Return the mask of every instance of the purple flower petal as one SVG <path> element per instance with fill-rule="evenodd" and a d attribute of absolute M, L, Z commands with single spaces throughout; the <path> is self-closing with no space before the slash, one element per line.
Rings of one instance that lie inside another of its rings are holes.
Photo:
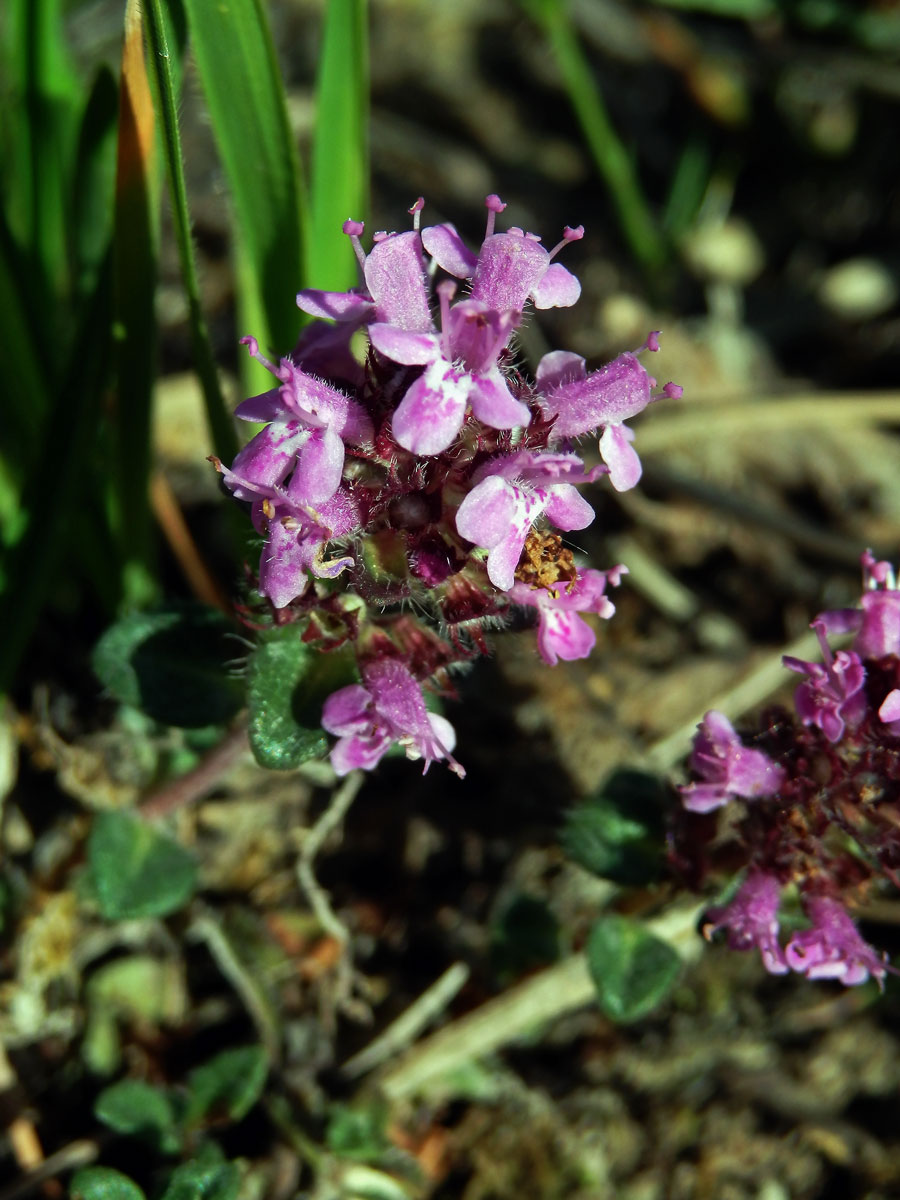
<path fill-rule="evenodd" d="M 609 476 L 612 486 L 618 491 L 625 491 L 635 486 L 641 477 L 642 467 L 639 457 L 630 444 L 634 437 L 633 431 L 623 425 L 610 424 L 605 428 L 599 443 L 599 450 L 602 458 L 609 468 Z"/>
<path fill-rule="evenodd" d="M 371 693 L 360 684 L 353 684 L 345 687 L 329 696 L 324 704 L 321 723 L 326 731 L 335 735 L 343 735 L 364 732 L 371 723 L 372 699 Z"/>
<path fill-rule="evenodd" d="M 438 454 L 450 446 L 458 434 L 463 423 L 471 385 L 471 376 L 458 372 L 441 359 L 437 359 L 410 387 L 393 416 L 392 425 L 393 434 L 399 444 L 413 453 L 429 456 Z"/>
<path fill-rule="evenodd" d="M 284 405 L 280 395 L 280 389 L 276 388 L 256 396 L 248 398 L 240 403 L 235 410 L 235 416 L 243 420 L 260 423 L 269 423 L 284 414 Z"/>
<path fill-rule="evenodd" d="M 289 519 L 272 518 L 269 523 L 267 539 L 261 553 L 259 573 L 259 593 L 269 598 L 275 608 L 283 608 L 305 592 L 309 582 L 307 570 L 314 549 L 319 543 L 314 539 L 311 547 L 308 540 L 298 535 L 297 523 Z"/>
<path fill-rule="evenodd" d="M 651 401 L 651 378 L 634 354 L 625 353 L 597 371 L 590 372 L 583 378 L 544 390 L 537 397 L 539 405 L 547 417 L 556 415 L 555 433 L 563 437 L 579 436 L 603 425 L 618 424 L 642 411 Z"/>
<path fill-rule="evenodd" d="M 892 689 L 885 698 L 878 710 L 879 719 L 886 724 L 890 724 L 900 722 L 900 689 Z"/>
<path fill-rule="evenodd" d="M 581 294 L 581 286 L 579 280 L 560 263 L 552 263 L 531 293 L 536 307 L 541 310 L 553 307 L 569 307 L 577 302 Z"/>
<path fill-rule="evenodd" d="M 253 437 L 237 455 L 232 466 L 233 473 L 246 479 L 249 483 L 269 487 L 281 484 L 294 465 L 296 454 L 301 450 L 310 436 L 310 432 L 297 421 L 272 423 Z M 240 499 L 252 498 L 239 488 L 233 488 L 235 496 Z"/>
<path fill-rule="evenodd" d="M 314 317 L 342 322 L 348 321 L 358 325 L 363 325 L 374 311 L 373 301 L 367 296 L 354 292 L 331 292 L 314 289 L 304 289 L 297 294 L 296 301 L 301 310 Z"/>
<path fill-rule="evenodd" d="M 865 982 L 871 974 L 882 988 L 887 969 L 885 959 L 861 938 L 855 925 L 839 901 L 826 897 L 804 898 L 804 909 L 812 924 L 812 928 L 795 933 L 785 948 L 785 957 L 789 967 L 811 979 L 839 979 L 845 986 L 854 986 Z"/>
<path fill-rule="evenodd" d="M 368 331 L 371 343 L 378 352 L 395 362 L 406 365 L 424 365 L 432 362 L 440 356 L 438 337 L 434 334 L 405 330 L 393 325 L 382 323 L 376 323 L 369 326 Z"/>
<path fill-rule="evenodd" d="M 900 590 L 879 590 L 865 592 L 861 598 L 862 618 L 860 631 L 854 643 L 854 649 L 862 658 L 879 658 L 900 654 Z"/>
<path fill-rule="evenodd" d="M 733 795 L 750 799 L 772 795 L 782 786 L 785 776 L 784 768 L 774 762 L 764 752 L 745 747 L 725 715 L 712 709 L 706 714 L 695 736 L 690 766 L 703 780 L 679 787 L 683 804 L 689 811 L 708 812 L 725 804 Z"/>
<path fill-rule="evenodd" d="M 340 436 L 331 428 L 313 431 L 299 454 L 296 468 L 288 490 L 291 499 L 307 504 L 318 504 L 328 500 L 334 495 L 340 485 L 344 458 L 344 444 Z"/>
<path fill-rule="evenodd" d="M 490 476 L 480 483 L 465 497 L 456 514 L 456 526 L 460 535 L 477 546 L 489 548 L 498 544 L 508 533 L 516 508 L 516 498 L 514 490 L 499 476 Z"/>
<path fill-rule="evenodd" d="M 393 743 L 402 744 L 409 758 L 424 759 L 426 771 L 432 761 L 446 757 L 453 771 L 462 776 L 466 773 L 450 755 L 456 743 L 452 725 L 444 718 L 427 712 L 420 686 L 405 665 L 398 660 L 389 658 L 365 663 L 361 670 L 365 686 L 349 685 L 328 698 L 323 709 L 322 725 L 326 730 L 341 736 L 331 752 L 331 762 L 338 774 L 342 775 L 355 768 L 372 769 Z"/>
<path fill-rule="evenodd" d="M 558 528 L 564 531 L 576 530 L 586 528 L 594 519 L 594 511 L 572 485 L 567 483 L 560 483 L 547 489 L 548 494 L 545 506 L 546 517 Z"/>
<path fill-rule="evenodd" d="M 527 426 L 531 415 L 527 406 L 513 397 L 499 369 L 495 368 L 491 371 L 472 375 L 472 387 L 469 398 L 473 413 L 480 421 L 494 429 L 508 429 Z"/>
<path fill-rule="evenodd" d="M 495 367 L 500 353 L 507 344 L 512 333 L 520 325 L 521 315 L 513 310 L 502 312 L 493 311 L 472 300 L 458 302 L 449 310 L 445 331 L 448 347 L 447 357 L 455 362 L 460 360 L 468 370 L 474 372 L 486 372 Z"/>
<path fill-rule="evenodd" d="M 469 278 L 474 272 L 478 257 L 469 250 L 453 225 L 447 223 L 426 228 L 422 232 L 422 242 L 425 249 L 443 270 L 458 278 Z"/>
<path fill-rule="evenodd" d="M 357 388 L 361 387 L 365 378 L 364 368 L 352 354 L 350 347 L 355 328 L 351 322 L 332 324 L 321 321 L 314 321 L 303 330 L 291 354 L 291 360 L 307 373 Z"/>
<path fill-rule="evenodd" d="M 570 661 L 589 657 L 596 642 L 596 634 L 577 613 L 564 611 L 560 609 L 542 609 L 537 638 L 539 651 L 544 661 L 551 665 L 556 665 L 558 658 Z"/>
<path fill-rule="evenodd" d="M 483 243 L 473 278 L 471 298 L 493 309 L 522 311 L 529 296 L 546 272 L 550 262 L 548 253 L 537 241 L 519 234 L 509 232 L 492 235 Z"/>
<path fill-rule="evenodd" d="M 585 358 L 570 351 L 557 350 L 544 355 L 539 362 L 536 371 L 536 382 L 539 393 L 546 395 L 555 389 L 567 384 L 583 381 L 586 377 Z M 546 411 L 549 406 L 549 400 L 545 405 L 542 401 L 542 407 Z"/>
<path fill-rule="evenodd" d="M 368 737 L 360 734 L 340 738 L 330 752 L 331 765 L 339 777 L 343 777 L 354 769 L 373 770 L 393 744 L 391 738 L 386 732 L 377 732 Z"/>
<path fill-rule="evenodd" d="M 425 266 L 421 252 L 420 236 L 416 230 L 389 236 L 376 244 L 366 259 L 364 271 L 367 286 L 376 304 L 378 320 L 409 330 L 431 330 L 433 326 L 430 310 Z"/>

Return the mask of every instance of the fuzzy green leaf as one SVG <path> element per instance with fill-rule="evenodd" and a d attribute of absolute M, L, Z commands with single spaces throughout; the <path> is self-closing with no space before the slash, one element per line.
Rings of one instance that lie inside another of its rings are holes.
<path fill-rule="evenodd" d="M 193 893 L 196 882 L 196 868 L 193 857 L 182 847 L 130 813 L 119 811 L 104 811 L 96 814 L 88 841 L 88 877 L 101 914 L 109 920 L 164 916 L 182 907 Z"/>
<path fill-rule="evenodd" d="M 297 628 L 289 626 L 269 632 L 250 658 L 248 670 L 249 737 L 252 750 L 260 765 L 277 770 L 292 770 L 309 759 L 326 753 L 327 741 L 318 726 L 323 695 L 350 681 L 333 679 L 329 660 L 340 656 L 321 655 L 301 641 Z"/>
<path fill-rule="evenodd" d="M 173 604 L 148 611 L 131 613 L 109 628 L 95 647 L 92 663 L 95 673 L 111 694 L 122 703 L 138 708 L 159 722 L 186 728 L 197 728 L 227 722 L 243 705 L 243 685 L 230 670 L 236 647 L 231 637 L 232 627 L 225 617 L 214 609 L 197 604 Z"/>

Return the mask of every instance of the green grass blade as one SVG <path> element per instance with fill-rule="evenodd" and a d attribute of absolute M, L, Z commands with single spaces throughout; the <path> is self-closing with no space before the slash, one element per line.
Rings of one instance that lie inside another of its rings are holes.
<path fill-rule="evenodd" d="M 696 219 L 704 196 L 709 185 L 712 167 L 710 151 L 707 142 L 696 137 L 686 143 L 672 177 L 662 217 L 663 226 L 673 239 L 677 239 L 687 231 Z"/>
<path fill-rule="evenodd" d="M 68 257 L 66 236 L 68 184 L 81 101 L 81 86 L 69 62 L 60 13 L 61 0 L 13 0 L 9 16 L 7 66 L 12 84 L 12 94 L 5 102 L 5 123 L 10 131 L 12 163 L 7 183 L 6 210 L 14 234 L 32 255 L 32 269 L 38 273 L 48 300 L 66 289 L 68 277 Z M 49 310 L 45 319 L 53 320 Z"/>
<path fill-rule="evenodd" d="M 0 338 L 0 393 L 3 397 L 4 446 L 11 454 L 10 470 L 14 475 L 26 468 L 33 455 L 39 439 L 42 419 L 50 404 L 48 381 L 51 365 L 42 354 L 45 332 L 41 327 L 39 298 L 34 295 L 27 257 L 16 244 L 0 211 L 0 311 L 3 315 L 3 332 Z"/>
<path fill-rule="evenodd" d="M 192 239 L 176 105 L 176 97 L 166 20 L 161 0 L 147 0 L 145 6 L 152 63 L 154 65 L 166 163 L 182 277 L 188 302 L 189 318 L 195 365 L 203 392 L 207 417 L 216 454 L 229 463 L 237 452 L 237 440 L 232 419 L 226 410 L 202 308 Z M 216 4 L 214 13 L 222 6 Z"/>
<path fill-rule="evenodd" d="M 45 471 L 31 471 L 23 493 L 21 510 L 26 521 L 23 533 L 0 567 L 0 580 L 3 584 L 0 606 L 0 693 L 7 690 L 32 637 L 39 615 L 50 592 L 65 548 L 72 543 L 72 524 L 90 475 L 87 466 L 100 415 L 100 403 L 108 376 L 111 342 L 111 272 L 108 258 L 99 271 L 96 290 L 83 306 L 72 350 L 62 372 L 63 383 L 56 395 L 49 423 L 53 445 L 65 450 L 52 456 Z"/>
<path fill-rule="evenodd" d="M 268 349 L 284 353 L 291 349 L 300 329 L 300 315 L 294 301 L 303 278 L 303 207 L 298 158 L 287 116 L 285 96 L 262 0 L 185 0 L 189 32 L 217 143 L 230 188 L 242 250 L 253 269 L 269 328 L 253 332 Z"/>
<path fill-rule="evenodd" d="M 563 83 L 596 166 L 607 186 L 623 234 L 636 261 L 648 271 L 658 270 L 667 262 L 667 247 L 642 191 L 633 162 L 611 123 L 600 92 L 569 15 L 566 0 L 522 0 L 524 6 L 542 27 L 555 57 Z"/>
<path fill-rule="evenodd" d="M 127 0 L 119 96 L 119 118 L 116 168 L 113 254 L 117 384 L 113 426 L 113 520 L 118 533 L 123 580 L 123 597 L 128 604 L 144 604 L 154 597 L 149 489 L 152 396 L 156 368 L 157 346 L 154 298 L 157 278 L 158 190 L 156 183 L 156 121 L 144 51 L 143 30 L 138 0 Z"/>
<path fill-rule="evenodd" d="M 306 283 L 317 288 L 341 291 L 357 283 L 357 262 L 348 238 L 340 231 L 345 218 L 363 219 L 368 207 L 369 166 L 368 147 L 369 87 L 367 0 L 333 0 L 327 5 L 316 97 L 316 118 L 312 152 L 310 220 Z"/>
<path fill-rule="evenodd" d="M 114 74 L 104 65 L 97 72 L 86 103 L 78 140 L 71 195 L 72 275 L 75 294 L 81 296 L 91 293 L 96 279 L 96 271 L 106 252 L 112 233 L 113 203 L 115 177 L 118 115 L 118 95 Z"/>

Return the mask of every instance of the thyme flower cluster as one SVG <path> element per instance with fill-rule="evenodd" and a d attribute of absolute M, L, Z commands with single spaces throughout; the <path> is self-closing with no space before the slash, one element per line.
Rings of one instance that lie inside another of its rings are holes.
<path fill-rule="evenodd" d="M 862 556 L 863 592 L 857 607 L 821 613 L 812 624 L 821 645 L 821 663 L 785 656 L 784 666 L 803 677 L 794 697 L 795 713 L 772 709 L 745 742 L 722 713 L 708 711 L 695 736 L 690 764 L 695 780 L 679 788 L 685 813 L 674 835 L 674 861 L 700 881 L 717 855 L 740 853 L 747 872 L 731 902 L 707 911 L 705 934 L 724 930 L 733 949 L 758 949 L 767 970 L 778 975 L 794 970 L 811 979 L 837 979 L 850 986 L 875 978 L 881 987 L 888 968 L 886 957 L 863 940 L 847 910 L 846 899 L 863 896 L 881 877 L 900 887 L 900 593 L 894 568 L 867 552 Z M 795 888 L 810 927 L 794 930 L 783 945 L 779 938 L 780 910 L 787 889 Z M 719 842 L 716 818 L 704 816 L 728 805 L 731 836 Z M 832 650 L 828 637 L 855 634 L 850 649 Z"/>
<path fill-rule="evenodd" d="M 584 230 L 568 228 L 553 250 L 519 227 L 495 231 L 504 203 L 491 195 L 483 244 L 473 253 L 449 223 L 420 229 L 421 199 L 411 208 L 412 230 L 375 234 L 368 254 L 362 246 L 363 224 L 349 219 L 342 227 L 358 254 L 362 284 L 349 292 L 301 291 L 296 302 L 312 318 L 293 353 L 274 364 L 263 357 L 254 338 L 243 339 L 250 352 L 274 375 L 274 388 L 239 405 L 237 417 L 265 424 L 228 467 L 215 462 L 234 497 L 249 504 L 254 527 L 264 540 L 256 587 L 279 623 L 297 623 L 297 637 L 327 653 L 351 646 L 358 679 L 327 697 L 321 725 L 338 739 L 330 755 L 337 773 L 374 766 L 395 743 L 427 765 L 442 758 L 461 776 L 465 772 L 452 756 L 456 736 L 448 720 L 427 710 L 422 689 L 452 695 L 449 670 L 487 651 L 485 632 L 518 610 L 532 610 L 540 655 L 549 664 L 588 656 L 596 636 L 581 614 L 610 618 L 615 610 L 608 594 L 627 570 L 621 565 L 605 571 L 579 566 L 559 534 L 587 528 L 595 513 L 579 489 L 606 474 L 619 491 L 634 486 L 642 471 L 626 422 L 655 400 L 682 391 L 671 382 L 659 391 L 638 355 L 659 349 L 655 332 L 640 349 L 591 372 L 580 356 L 560 350 L 543 356 L 532 382 L 515 364 L 514 337 L 528 305 L 541 309 L 575 304 L 581 284 L 555 257 Z M 587 469 L 573 444 L 593 432 L 603 463 Z"/>

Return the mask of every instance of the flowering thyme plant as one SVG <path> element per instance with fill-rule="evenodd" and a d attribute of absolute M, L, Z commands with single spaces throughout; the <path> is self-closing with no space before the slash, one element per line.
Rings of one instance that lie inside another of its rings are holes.
<path fill-rule="evenodd" d="M 554 258 L 584 230 L 567 228 L 559 245 L 548 251 L 537 236 L 514 227 L 497 233 L 494 222 L 506 205 L 491 195 L 483 245 L 473 253 L 449 223 L 420 229 L 421 199 L 410 209 L 414 228 L 402 233 L 376 233 L 368 255 L 362 245 L 363 224 L 349 220 L 342 226 L 357 252 L 363 284 L 344 294 L 305 289 L 297 297 L 300 308 L 314 318 L 291 355 L 271 364 L 251 337 L 243 342 L 277 380 L 273 389 L 238 406 L 239 418 L 266 424 L 227 467 L 214 460 L 233 496 L 249 503 L 254 526 L 264 540 L 256 585 L 276 624 L 296 626 L 298 640 L 327 654 L 351 648 L 358 682 L 349 682 L 326 698 L 320 723 L 338 739 L 330 755 L 338 774 L 374 766 L 393 744 L 427 765 L 442 758 L 460 775 L 451 723 L 427 711 L 422 688 L 451 695 L 450 670 L 487 651 L 485 632 L 518 609 L 534 614 L 540 655 L 550 664 L 588 656 L 596 636 L 581 614 L 608 618 L 615 611 L 607 590 L 618 585 L 626 567 L 602 571 L 578 565 L 558 534 L 588 527 L 595 513 L 578 489 L 606 475 L 617 490 L 633 487 L 642 471 L 626 421 L 659 397 L 681 394 L 671 382 L 659 390 L 638 355 L 659 349 L 655 332 L 640 349 L 592 372 L 578 355 L 558 350 L 542 358 L 533 383 L 516 367 L 513 340 L 529 303 L 540 309 L 573 305 L 581 295 L 578 280 Z M 596 432 L 602 463 L 588 469 L 573 448 L 576 439 Z M 359 333 L 366 339 L 362 362 L 350 348 Z"/>
<path fill-rule="evenodd" d="M 795 714 L 771 709 L 746 744 L 721 712 L 707 713 L 696 734 L 690 764 L 696 780 L 679 788 L 684 808 L 672 841 L 674 862 L 700 883 L 715 856 L 732 864 L 736 846 L 747 870 L 730 904 L 708 910 L 705 934 L 725 929 L 732 949 L 758 949 L 768 971 L 779 974 L 794 970 L 810 979 L 833 978 L 852 986 L 874 977 L 881 987 L 888 968 L 886 958 L 863 940 L 845 908 L 845 898 L 864 893 L 881 875 L 900 887 L 900 590 L 893 569 L 867 552 L 862 557 L 864 591 L 857 608 L 822 613 L 812 624 L 821 645 L 822 662 L 808 662 L 786 656 L 784 666 L 804 677 L 795 693 Z M 783 946 L 779 940 L 779 910 L 785 888 L 795 886 L 810 927 L 794 931 Z M 717 821 L 707 815 L 740 799 L 744 812 L 732 821 L 727 844 L 717 843 Z M 851 649 L 832 651 L 828 637 L 855 633 Z"/>

